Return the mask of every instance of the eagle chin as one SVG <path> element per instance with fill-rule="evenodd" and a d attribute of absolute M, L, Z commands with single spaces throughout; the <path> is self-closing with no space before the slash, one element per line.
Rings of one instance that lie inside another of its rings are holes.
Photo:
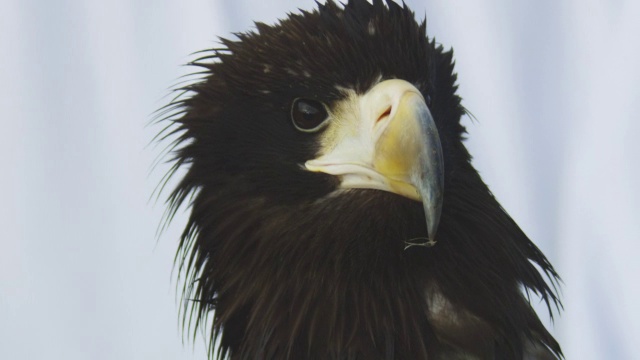
<path fill-rule="evenodd" d="M 184 318 L 194 330 L 210 326 L 211 356 L 234 359 L 562 359 L 561 347 L 545 328 L 527 300 L 531 291 L 541 297 L 550 309 L 561 306 L 554 288 L 559 279 L 551 264 L 498 203 L 473 166 L 463 142 L 465 129 L 459 121 L 465 112 L 458 95 L 452 53 L 426 36 L 426 21 L 417 22 L 412 11 L 393 2 L 351 0 L 342 6 L 330 1 L 312 11 L 293 14 L 272 27 L 258 22 L 254 31 L 238 34 L 236 40 L 221 39 L 222 48 L 209 50 L 191 64 L 202 69 L 201 79 L 180 89 L 185 93 L 167 106 L 161 138 L 175 138 L 172 149 L 174 165 L 169 177 L 180 167 L 186 170 L 168 198 L 168 220 L 182 204 L 191 210 L 176 257 L 184 284 Z"/>

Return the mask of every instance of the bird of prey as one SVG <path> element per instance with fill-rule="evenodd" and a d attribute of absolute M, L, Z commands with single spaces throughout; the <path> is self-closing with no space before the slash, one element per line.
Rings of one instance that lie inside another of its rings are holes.
<path fill-rule="evenodd" d="M 539 319 L 529 302 L 529 293 L 537 294 L 551 310 L 560 307 L 556 289 L 558 276 L 551 264 L 504 210 L 471 164 L 471 157 L 463 143 L 466 132 L 460 121 L 466 112 L 458 95 L 452 53 L 426 36 L 426 20 L 417 22 L 411 9 L 393 2 L 351 0 L 341 5 L 330 0 L 311 11 L 301 10 L 272 26 L 256 22 L 254 30 L 237 34 L 234 40 L 221 38 L 221 48 L 206 51 L 192 64 L 200 68 L 199 79 L 182 87 L 184 93 L 168 105 L 162 137 L 173 138 L 171 175 L 181 174 L 168 198 L 169 219 L 181 205 L 190 210 L 176 259 L 183 281 L 184 327 L 205 330 L 210 338 L 210 356 L 233 359 L 561 359 L 561 348 Z"/>

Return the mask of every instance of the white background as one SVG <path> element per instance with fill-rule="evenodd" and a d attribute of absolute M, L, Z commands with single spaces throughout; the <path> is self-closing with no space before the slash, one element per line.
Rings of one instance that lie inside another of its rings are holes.
<path fill-rule="evenodd" d="M 0 0 L 0 339 L 0 359 L 204 359 L 203 337 L 182 345 L 175 284 L 170 271 L 184 212 L 158 241 L 154 236 L 165 206 L 149 199 L 165 168 L 149 169 L 161 149 L 147 145 L 159 127 L 146 127 L 153 111 L 167 102 L 168 88 L 191 69 L 179 65 L 190 61 L 190 52 L 216 46 L 216 37 L 252 28 L 252 19 L 270 23 L 296 8 L 313 9 L 313 2 L 184 0 L 144 1 Z M 455 51 L 461 97 L 478 122 L 465 117 L 474 163 L 508 212 L 546 253 L 563 276 L 564 311 L 551 326 L 569 359 L 638 359 L 633 347 L 640 336 L 639 238 L 640 228 L 640 149 L 636 140 L 640 131 L 640 2 L 634 0 L 496 1 L 413 1 L 407 1 L 418 17 L 428 16 L 428 34 Z"/>

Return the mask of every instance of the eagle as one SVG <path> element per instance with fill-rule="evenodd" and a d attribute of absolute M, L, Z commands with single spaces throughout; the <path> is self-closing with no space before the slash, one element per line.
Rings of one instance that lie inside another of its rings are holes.
<path fill-rule="evenodd" d="M 197 66 L 198 79 L 180 87 L 181 94 L 164 108 L 162 139 L 171 139 L 168 178 L 177 178 L 167 197 L 168 222 L 179 208 L 186 207 L 189 216 L 179 242 L 176 260 L 182 282 L 183 326 L 207 333 L 210 357 L 237 359 L 562 359 L 562 349 L 540 320 L 529 301 L 532 293 L 545 302 L 551 315 L 562 306 L 557 293 L 558 275 L 551 264 L 498 202 L 473 166 L 464 142 L 467 132 L 460 119 L 467 114 L 458 95 L 453 53 L 426 35 L 426 20 L 418 21 L 407 5 L 380 1 L 350 0 L 343 5 L 330 0 L 309 11 L 299 10 L 273 25 L 256 22 L 254 29 L 220 40 L 220 47 L 203 51 L 190 65 Z"/>

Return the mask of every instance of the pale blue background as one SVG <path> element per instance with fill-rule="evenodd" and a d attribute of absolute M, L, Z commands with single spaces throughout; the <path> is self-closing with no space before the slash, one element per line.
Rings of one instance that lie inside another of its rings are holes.
<path fill-rule="evenodd" d="M 2 159 L 0 182 L 0 359 L 204 359 L 203 339 L 182 344 L 177 314 L 176 282 L 171 280 L 172 261 L 184 215 L 179 213 L 174 226 L 156 242 L 155 234 L 164 206 L 148 200 L 165 167 L 150 172 L 150 165 L 161 149 L 147 146 L 158 127 L 145 128 L 153 111 L 167 102 L 167 89 L 191 69 L 179 66 L 190 60 L 189 53 L 216 45 L 216 36 L 249 29 L 253 20 L 271 22 L 297 7 L 311 9 L 314 2 L 189 0 L 142 1 L 0 0 L 0 155 Z M 428 14 L 428 32 L 447 47 L 454 46 L 461 95 L 478 122 L 466 118 L 474 163 L 503 205 L 553 262 L 564 278 L 563 298 L 566 309 L 552 327 L 569 359 L 638 359 L 633 347 L 640 337 L 639 243 L 640 235 L 640 147 L 636 144 L 640 128 L 640 2 L 635 0 L 496 1 L 413 1 L 408 2 L 420 17 Z"/>

